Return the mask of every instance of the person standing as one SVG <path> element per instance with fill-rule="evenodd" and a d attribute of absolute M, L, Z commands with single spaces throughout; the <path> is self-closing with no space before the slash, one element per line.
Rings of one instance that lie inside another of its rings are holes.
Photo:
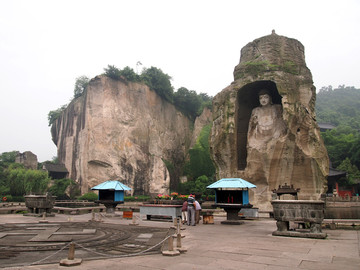
<path fill-rule="evenodd" d="M 190 226 L 195 226 L 195 201 L 194 196 L 193 198 L 191 194 L 188 198 L 187 203 L 188 203 L 187 210 L 187 225 Z"/>
<path fill-rule="evenodd" d="M 199 224 L 200 218 L 200 213 L 202 209 L 200 204 L 196 199 L 194 203 L 195 205 L 195 218 L 196 224 Z"/>
<path fill-rule="evenodd" d="M 182 224 L 186 224 L 184 223 L 187 222 L 188 218 L 187 216 L 188 204 L 187 200 L 184 200 L 182 207 Z"/>

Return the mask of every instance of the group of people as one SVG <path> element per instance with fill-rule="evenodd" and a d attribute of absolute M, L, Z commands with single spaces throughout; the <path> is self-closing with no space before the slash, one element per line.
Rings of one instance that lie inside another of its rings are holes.
<path fill-rule="evenodd" d="M 185 224 L 185 223 L 189 226 L 194 226 L 197 224 L 199 224 L 200 218 L 201 205 L 200 204 L 195 198 L 195 196 L 191 195 L 189 195 L 188 199 L 184 201 L 182 208 L 182 223 Z"/>

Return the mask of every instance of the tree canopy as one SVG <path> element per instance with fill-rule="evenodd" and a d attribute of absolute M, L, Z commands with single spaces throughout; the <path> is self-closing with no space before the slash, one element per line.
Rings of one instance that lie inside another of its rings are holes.
<path fill-rule="evenodd" d="M 85 92 L 86 88 L 90 81 L 88 77 L 84 76 L 81 76 L 77 78 L 76 79 L 74 90 L 74 98 L 78 98 L 80 96 Z"/>
<path fill-rule="evenodd" d="M 184 87 L 180 87 L 174 95 L 174 103 L 178 109 L 179 108 L 182 111 L 190 116 L 190 117 L 195 118 L 198 114 L 199 108 L 201 107 L 202 101 L 200 96 L 193 90 L 189 90 Z"/>
<path fill-rule="evenodd" d="M 171 77 L 160 69 L 155 67 L 144 68 L 139 76 L 133 69 L 128 66 L 121 70 L 114 66 L 108 64 L 108 67 L 104 69 L 105 73 L 104 74 L 109 77 L 116 80 L 125 80 L 133 82 L 143 82 L 164 99 L 173 104 L 186 115 L 193 120 L 200 115 L 204 107 L 212 108 L 212 98 L 205 93 L 201 93 L 198 95 L 195 90 L 189 90 L 184 87 L 180 87 L 175 93 L 173 87 L 171 84 Z"/>
<path fill-rule="evenodd" d="M 49 192 L 53 195 L 57 196 L 58 199 L 69 199 L 69 196 L 65 194 L 66 189 L 72 199 L 81 194 L 77 184 L 73 180 L 67 179 L 57 179 L 53 182 L 46 171 L 40 169 L 36 170 L 25 168 L 23 164 L 17 163 L 15 161 L 15 156 L 20 151 L 13 151 L 11 152 L 3 152 L 0 156 L 0 197 L 6 197 L 10 201 L 23 201 L 26 194 L 44 194 L 45 192 Z"/>
<path fill-rule="evenodd" d="M 48 126 L 50 126 L 60 117 L 62 113 L 67 107 L 67 105 L 64 105 L 59 108 L 55 110 L 49 112 L 48 115 Z"/>
<path fill-rule="evenodd" d="M 326 87 L 322 87 L 317 95 L 316 109 L 317 119 L 317 123 L 327 123 L 336 126 L 335 128 L 322 133 L 322 137 L 328 152 L 329 158 L 334 168 L 348 172 L 347 180 L 349 185 L 354 179 L 360 175 L 356 171 L 360 166 L 360 89 L 356 89 L 353 87 L 346 87 L 343 85 L 335 89 L 330 86 Z"/>
<path fill-rule="evenodd" d="M 13 163 L 3 169 L 4 177 L 3 183 L 4 187 L 3 188 L 7 186 L 10 189 L 6 190 L 13 196 L 21 196 L 25 194 L 33 194 L 42 193 L 47 190 L 50 179 L 45 171 L 28 169 L 25 169 L 22 164 Z"/>
<path fill-rule="evenodd" d="M 167 74 L 163 73 L 162 70 L 155 67 L 150 67 L 152 68 L 144 68 L 141 75 L 141 79 L 152 89 L 160 96 L 166 100 L 172 103 L 173 101 L 173 88 L 170 81 L 171 77 Z"/>
<path fill-rule="evenodd" d="M 338 88 L 334 89 L 330 86 L 326 87 L 322 87 L 317 95 L 316 106 L 317 121 L 319 122 L 330 123 L 336 126 L 348 126 L 354 129 L 360 129 L 360 90 L 353 87 L 346 87 L 343 85 Z"/>
<path fill-rule="evenodd" d="M 122 70 L 113 65 L 108 65 L 108 67 L 106 68 L 104 68 L 105 73 L 104 73 L 106 76 L 115 80 L 120 80 L 124 79 L 128 81 L 134 82 L 138 82 L 141 81 L 141 77 L 137 74 L 136 74 L 134 70 L 128 66 L 127 66 L 123 69 Z"/>
<path fill-rule="evenodd" d="M 211 126 L 210 124 L 203 127 L 198 138 L 196 143 L 193 148 L 189 150 L 189 161 L 185 167 L 185 173 L 189 178 L 195 179 L 203 175 L 205 175 L 209 177 L 213 176 L 215 172 L 215 168 L 210 157 L 209 137 L 211 130 Z"/>
<path fill-rule="evenodd" d="M 206 125 L 202 129 L 197 141 L 192 149 L 189 150 L 189 161 L 185 164 L 184 173 L 187 176 L 188 180 L 187 182 L 179 185 L 179 191 L 185 193 L 196 192 L 209 195 L 209 194 L 213 194 L 213 190 L 206 189 L 206 185 L 207 186 L 214 182 L 215 168 L 210 156 L 209 138 L 211 130 L 211 125 Z"/>
<path fill-rule="evenodd" d="M 11 163 L 15 162 L 15 161 L 18 151 L 12 151 L 10 152 L 3 152 L 0 156 L 0 161 L 6 163 Z"/>
<path fill-rule="evenodd" d="M 108 65 L 104 70 L 104 75 L 114 80 L 121 80 L 125 82 L 142 82 L 149 86 L 150 89 L 154 91 L 165 100 L 175 105 L 177 108 L 194 121 L 197 116 L 199 116 L 205 107 L 211 108 L 212 104 L 212 97 L 204 93 L 197 94 L 195 90 L 189 90 L 184 87 L 180 87 L 175 93 L 171 81 L 171 77 L 160 69 L 155 67 L 143 68 L 141 74 L 137 74 L 133 69 L 128 66 L 122 69 L 120 69 L 113 65 Z M 74 87 L 74 100 L 85 93 L 87 87 L 90 82 L 89 78 L 83 75 L 77 78 Z M 48 125 L 51 126 L 61 115 L 68 105 L 64 105 L 59 108 L 48 113 Z M 141 65 L 139 61 L 138 64 Z"/>

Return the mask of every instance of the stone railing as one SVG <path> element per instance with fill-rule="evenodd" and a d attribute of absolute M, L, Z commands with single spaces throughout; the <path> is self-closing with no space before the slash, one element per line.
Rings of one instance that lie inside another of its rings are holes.
<path fill-rule="evenodd" d="M 341 197 L 337 196 L 335 197 L 326 197 L 326 202 L 359 202 L 360 204 L 360 196 L 355 196 L 351 197 L 347 196 L 348 197 Z"/>

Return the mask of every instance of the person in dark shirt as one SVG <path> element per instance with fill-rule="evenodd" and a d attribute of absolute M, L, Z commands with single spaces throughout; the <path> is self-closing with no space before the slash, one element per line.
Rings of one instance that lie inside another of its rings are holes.
<path fill-rule="evenodd" d="M 188 203 L 187 210 L 187 225 L 190 226 L 195 226 L 195 199 L 191 194 L 188 198 L 187 203 Z"/>

